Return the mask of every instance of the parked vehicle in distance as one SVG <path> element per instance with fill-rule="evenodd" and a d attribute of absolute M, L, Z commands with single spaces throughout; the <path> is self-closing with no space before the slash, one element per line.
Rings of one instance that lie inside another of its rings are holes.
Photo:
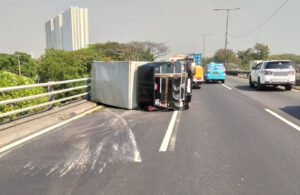
<path fill-rule="evenodd" d="M 225 84 L 226 72 L 225 68 L 223 64 L 220 64 L 212 62 L 209 64 L 208 64 L 205 70 L 205 78 L 204 78 L 206 82 L 215 81 L 217 82 L 220 81 Z"/>
<path fill-rule="evenodd" d="M 286 90 L 291 90 L 293 84 L 294 86 L 296 78 L 296 74 L 295 70 L 292 65 L 291 61 L 287 60 L 273 60 L 269 61 L 264 61 L 251 68 L 251 72 L 249 78 L 249 83 L 250 87 L 255 87 L 256 85 L 257 89 L 261 89 L 265 86 L 271 86 L 276 87 L 280 85 L 285 87 Z"/>
<path fill-rule="evenodd" d="M 203 67 L 199 65 L 196 65 L 195 68 L 195 73 L 193 77 L 193 87 L 196 88 L 201 88 L 201 86 L 204 80 L 203 69 Z"/>

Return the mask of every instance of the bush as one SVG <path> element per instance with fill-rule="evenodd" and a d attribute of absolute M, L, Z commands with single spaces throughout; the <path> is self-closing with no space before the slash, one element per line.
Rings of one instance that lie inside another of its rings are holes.
<path fill-rule="evenodd" d="M 34 80 L 23 76 L 19 76 L 15 74 L 8 72 L 4 71 L 0 71 L 0 88 L 7 87 L 22 85 L 34 84 Z M 18 102 L 12 104 L 4 105 L 0 105 L 0 113 L 3 113 L 23 108 L 43 103 L 48 102 L 48 97 L 41 97 L 43 98 L 38 98 L 30 100 Z M 46 90 L 41 87 L 37 88 L 35 88 L 19 90 L 15 91 L 7 92 L 0 93 L 0 101 L 11 99 L 19 98 L 21 97 L 39 94 L 46 92 L 44 91 Z M 0 118 L 0 122 L 6 119 L 10 119 L 14 117 L 26 114 L 44 109 L 43 107 L 35 109 L 28 111 L 8 116 L 9 117 Z"/>

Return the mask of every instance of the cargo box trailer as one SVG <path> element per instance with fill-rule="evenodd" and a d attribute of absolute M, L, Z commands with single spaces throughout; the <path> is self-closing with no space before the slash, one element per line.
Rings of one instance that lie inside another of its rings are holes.
<path fill-rule="evenodd" d="M 146 64 L 150 62 L 127 61 L 119 62 L 104 62 L 96 61 L 92 63 L 91 82 L 91 99 L 92 101 L 112 106 L 128 109 L 134 109 L 138 108 L 137 97 L 137 69 L 141 66 Z"/>

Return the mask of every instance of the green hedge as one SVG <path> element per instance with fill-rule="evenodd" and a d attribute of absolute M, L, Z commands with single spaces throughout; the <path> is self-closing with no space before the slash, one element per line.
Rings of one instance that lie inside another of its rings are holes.
<path fill-rule="evenodd" d="M 35 83 L 32 79 L 14 74 L 9 72 L 4 71 L 0 71 L 0 88 L 7 87 L 22 85 L 34 84 Z M 48 102 L 48 97 L 41 97 L 43 98 L 38 98 L 30 100 L 23 101 L 11 104 L 5 105 L 0 105 L 0 113 L 3 113 L 35 105 L 42 103 Z M 11 99 L 19 98 L 21 97 L 39 94 L 43 93 L 46 91 L 44 88 L 40 87 L 39 88 L 35 88 L 19 90 L 15 91 L 7 92 L 0 93 L 0 101 Z M 13 118 L 14 117 L 30 113 L 31 112 L 35 112 L 43 109 L 45 108 L 37 108 L 39 109 L 35 109 L 21 113 L 15 114 L 4 118 L 0 118 L 0 122 L 4 120 Z"/>

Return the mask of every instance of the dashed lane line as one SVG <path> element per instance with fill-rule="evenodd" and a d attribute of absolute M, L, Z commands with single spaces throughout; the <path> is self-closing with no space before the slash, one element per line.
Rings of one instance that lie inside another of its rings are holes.
<path fill-rule="evenodd" d="M 179 125 L 181 117 L 181 113 L 183 112 L 179 111 L 178 114 L 174 127 L 174 129 L 172 135 L 170 139 L 169 148 L 168 147 L 169 151 L 175 151 L 175 148 L 177 136 Z"/>
<path fill-rule="evenodd" d="M 230 90 L 231 90 L 233 89 L 228 86 L 224 84 L 222 84 L 222 86 Z"/>
<path fill-rule="evenodd" d="M 174 113 L 173 114 L 167 130 L 162 143 L 160 147 L 159 152 L 165 152 L 167 151 L 170 140 L 175 124 L 178 113 L 178 111 L 174 111 Z"/>
<path fill-rule="evenodd" d="M 276 113 L 266 108 L 265 107 L 265 111 L 269 113 L 282 121 L 290 126 L 294 128 L 300 132 L 300 127 L 297 125 L 289 121 Z"/>

